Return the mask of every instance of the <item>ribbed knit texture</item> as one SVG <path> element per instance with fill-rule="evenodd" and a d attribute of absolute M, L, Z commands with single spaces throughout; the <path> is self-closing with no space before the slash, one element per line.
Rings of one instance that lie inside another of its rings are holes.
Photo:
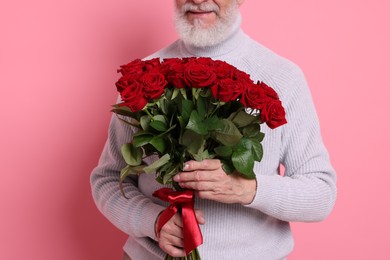
<path fill-rule="evenodd" d="M 180 40 L 147 58 L 159 57 L 163 58 L 176 57 L 204 56 L 225 61 L 248 73 L 254 81 L 262 80 L 277 91 L 286 110 L 288 124 L 273 130 L 269 129 L 266 125 L 262 125 L 262 131 L 266 134 L 263 142 L 264 154 L 263 161 L 254 165 L 258 184 L 255 200 L 249 205 L 223 204 L 206 200 L 196 200 L 196 207 L 204 211 L 206 224 L 201 226 L 204 243 L 199 249 L 203 260 L 230 259 L 240 259 L 273 260 L 286 258 L 293 248 L 293 240 L 289 224 L 292 221 L 306 222 L 323 220 L 332 210 L 336 196 L 336 177 L 321 138 L 318 120 L 309 90 L 303 74 L 295 64 L 279 56 L 253 40 L 240 29 L 241 21 L 239 17 L 229 38 L 219 45 L 206 48 L 187 46 Z M 133 130 L 113 116 L 110 124 L 108 138 L 98 165 L 90 176 L 94 200 L 101 212 L 118 228 L 130 236 L 124 248 L 133 260 L 163 259 L 165 254 L 160 250 L 155 238 L 154 225 L 156 217 L 167 205 L 150 195 L 156 190 L 162 187 L 156 182 L 153 174 L 134 177 L 124 185 L 126 194 L 129 199 L 124 198 L 119 191 L 119 172 L 125 165 L 120 152 L 121 145 L 131 140 Z M 284 176 L 279 175 L 280 163 L 286 168 Z"/>

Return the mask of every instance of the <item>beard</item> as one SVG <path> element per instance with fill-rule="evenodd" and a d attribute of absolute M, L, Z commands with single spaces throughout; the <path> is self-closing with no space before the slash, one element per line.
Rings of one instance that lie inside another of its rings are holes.
<path fill-rule="evenodd" d="M 227 10 L 225 15 L 221 16 L 219 7 L 212 3 L 205 2 L 199 5 L 188 3 L 184 4 L 181 10 L 175 9 L 175 15 L 174 19 L 176 31 L 184 42 L 184 43 L 192 45 L 196 47 L 204 47 L 213 46 L 222 42 L 229 37 L 233 26 L 239 14 L 239 9 L 238 4 L 231 4 Z M 187 19 L 185 14 L 189 11 L 196 11 L 194 10 L 208 11 L 212 11 L 216 13 L 217 19 L 215 24 L 206 28 L 203 27 L 203 22 L 199 19 L 195 19 L 192 25 Z"/>

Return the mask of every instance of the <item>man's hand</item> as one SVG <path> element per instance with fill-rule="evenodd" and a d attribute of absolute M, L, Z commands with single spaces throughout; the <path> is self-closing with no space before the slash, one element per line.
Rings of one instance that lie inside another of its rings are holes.
<path fill-rule="evenodd" d="M 182 257 L 187 256 L 183 247 L 184 246 L 183 237 L 183 226 L 182 217 L 180 213 L 176 213 L 161 229 L 160 233 L 157 235 L 160 248 L 169 255 L 173 257 Z M 205 222 L 203 214 L 201 210 L 195 210 L 196 218 L 199 224 L 204 224 Z M 158 222 L 158 216 L 156 223 Z"/>
<path fill-rule="evenodd" d="M 256 186 L 257 184 L 255 179 L 246 179 L 237 174 L 227 175 L 222 168 L 222 165 L 220 161 L 215 159 L 210 159 L 197 162 L 199 161 L 190 161 L 185 164 L 184 171 L 179 173 L 174 177 L 174 181 L 178 182 L 182 188 L 191 189 L 195 190 L 195 195 L 200 198 L 212 200 L 224 203 L 231 203 L 250 204 L 254 199 L 256 192 Z"/>

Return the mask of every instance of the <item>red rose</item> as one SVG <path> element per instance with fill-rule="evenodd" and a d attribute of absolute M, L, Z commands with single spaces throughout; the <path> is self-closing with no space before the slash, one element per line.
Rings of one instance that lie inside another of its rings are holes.
<path fill-rule="evenodd" d="M 184 72 L 184 63 L 181 59 L 177 58 L 171 58 L 169 59 L 165 59 L 162 65 L 161 70 L 162 73 L 165 74 L 167 80 L 169 84 L 176 88 L 185 88 L 186 84 L 184 80 L 183 74 Z"/>
<path fill-rule="evenodd" d="M 216 85 L 210 88 L 214 97 L 224 102 L 227 102 L 235 100 L 242 94 L 243 90 L 243 85 L 239 82 L 229 78 L 228 78 L 220 80 Z"/>
<path fill-rule="evenodd" d="M 194 61 L 198 60 L 197 59 L 196 57 L 185 57 L 183 58 L 182 59 L 183 63 L 186 63 L 184 64 Z"/>
<path fill-rule="evenodd" d="M 235 67 L 223 61 L 218 60 L 216 61 L 215 62 L 214 69 L 216 74 L 219 79 L 230 78 L 234 78 L 235 74 L 235 73 L 237 70 Z"/>
<path fill-rule="evenodd" d="M 261 111 L 261 118 L 262 122 L 264 122 L 272 129 L 287 123 L 287 121 L 285 117 L 285 111 L 280 100 L 276 100 L 269 98 L 268 97 L 268 101 Z"/>
<path fill-rule="evenodd" d="M 279 97 L 276 91 L 263 82 L 257 82 L 257 86 L 258 85 L 262 88 L 264 89 L 264 93 L 269 97 L 273 99 L 278 100 L 279 98 Z"/>
<path fill-rule="evenodd" d="M 147 101 L 144 97 L 143 89 L 141 84 L 137 81 L 133 81 L 130 85 L 121 92 L 121 96 L 123 103 L 120 104 L 120 106 L 126 106 L 130 108 L 132 112 L 137 112 L 143 109 L 147 103 Z"/>
<path fill-rule="evenodd" d="M 142 75 L 144 71 L 145 62 L 139 59 L 137 59 L 125 65 L 122 65 L 120 69 L 117 71 L 119 72 L 123 75 L 127 74 L 130 79 L 130 77 L 134 80 L 135 80 L 139 79 Z"/>
<path fill-rule="evenodd" d="M 115 84 L 117 88 L 117 91 L 121 93 L 121 92 L 129 86 L 134 80 L 135 82 L 133 75 L 129 74 L 124 74 Z"/>
<path fill-rule="evenodd" d="M 238 81 L 239 81 L 243 84 L 252 84 L 254 83 L 252 79 L 251 80 L 250 75 L 242 71 L 236 69 L 234 72 L 234 74 L 233 78 L 237 80 Z"/>
<path fill-rule="evenodd" d="M 199 88 L 208 87 L 214 85 L 216 79 L 216 75 L 212 67 L 196 62 L 196 60 L 191 60 L 185 65 L 184 74 L 184 79 L 188 86 L 192 88 Z"/>
<path fill-rule="evenodd" d="M 168 58 L 164 59 L 162 64 L 161 65 L 161 71 L 162 73 L 166 73 L 173 67 L 178 65 L 179 66 L 184 66 L 184 63 L 182 59 L 178 58 Z"/>
<path fill-rule="evenodd" d="M 158 58 L 152 58 L 154 59 L 146 60 L 145 63 L 145 70 L 147 71 L 151 71 L 155 72 L 159 71 L 160 65 L 160 59 Z"/>
<path fill-rule="evenodd" d="M 164 92 L 164 89 L 167 84 L 167 82 L 163 74 L 151 72 L 152 73 L 145 73 L 140 80 L 140 82 L 143 86 L 144 97 L 148 100 L 155 99 L 159 98 Z"/>
<path fill-rule="evenodd" d="M 215 63 L 211 58 L 207 57 L 200 57 L 196 59 L 196 61 L 199 65 L 200 64 L 212 67 L 216 64 Z"/>
<path fill-rule="evenodd" d="M 246 84 L 245 87 L 244 91 L 240 100 L 240 101 L 245 107 L 249 108 L 258 109 L 262 109 L 266 101 L 267 97 L 264 92 L 264 89 L 255 84 Z"/>

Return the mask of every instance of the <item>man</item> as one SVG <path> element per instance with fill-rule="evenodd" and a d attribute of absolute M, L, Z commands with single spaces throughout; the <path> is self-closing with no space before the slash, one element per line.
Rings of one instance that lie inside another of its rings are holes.
<path fill-rule="evenodd" d="M 247 180 L 238 174 L 228 175 L 224 173 L 218 160 L 192 161 L 186 163 L 184 170 L 174 178 L 184 188 L 194 189 L 196 197 L 195 203 L 197 220 L 201 225 L 204 242 L 199 248 L 202 259 L 264 259 L 268 260 L 285 259 L 294 247 L 289 221 L 320 221 L 327 217 L 333 208 L 336 196 L 335 173 L 329 161 L 328 154 L 322 142 L 317 116 L 304 76 L 297 66 L 270 51 L 250 38 L 240 29 L 241 19 L 239 7 L 245 0 L 175 0 L 175 23 L 180 39 L 169 46 L 146 58 L 159 58 L 202 56 L 223 60 L 248 73 L 254 81 L 263 81 L 274 88 L 278 93 L 286 110 L 288 124 L 271 131 L 267 126 L 261 127 L 266 136 L 263 142 L 264 156 L 261 162 L 255 164 L 256 180 Z M 120 152 L 121 145 L 130 141 L 133 130 L 113 116 L 111 120 L 108 139 L 98 165 L 92 173 L 91 180 L 94 198 L 99 209 L 114 225 L 130 236 L 124 247 L 126 254 L 124 259 L 142 260 L 147 259 L 162 259 L 166 253 L 176 257 L 184 256 L 183 243 L 182 222 L 180 216 L 176 214 L 156 235 L 155 224 L 165 207 L 161 201 L 153 197 L 152 193 L 161 187 L 155 180 L 155 176 L 145 174 L 130 178 L 123 186 L 128 199 L 124 198 L 119 191 L 118 184 L 120 171 L 125 165 Z M 284 176 L 279 173 L 281 163 L 285 168 Z"/>

